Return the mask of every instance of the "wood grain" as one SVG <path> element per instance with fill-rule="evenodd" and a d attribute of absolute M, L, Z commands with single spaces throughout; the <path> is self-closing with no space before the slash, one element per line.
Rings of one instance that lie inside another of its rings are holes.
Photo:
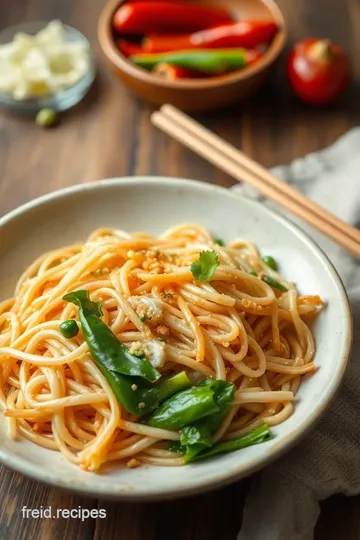
<path fill-rule="evenodd" d="M 81 105 L 64 115 L 60 127 L 50 131 L 43 131 L 35 127 L 31 120 L 2 114 L 0 118 L 0 215 L 32 198 L 64 186 L 108 177 L 138 174 L 153 174 L 194 178 L 230 187 L 233 181 L 152 127 L 149 121 L 150 110 L 148 106 L 135 100 L 107 70 L 103 63 L 96 38 L 96 27 L 98 15 L 105 0 L 47 0 L 1 0 L 0 26 L 4 27 L 22 20 L 50 19 L 56 17 L 79 28 L 92 42 L 97 61 L 99 74 L 95 86 Z M 219 491 L 183 501 L 152 504 L 117 504 L 76 497 L 28 480 L 1 466 L 0 540 L 23 538 L 27 540 L 170 540 L 234 540 L 241 524 L 242 509 L 249 481 L 243 482 Z M 355 83 L 346 98 L 334 108 L 314 109 L 298 103 L 289 92 L 284 80 L 284 60 L 279 64 L 277 72 L 265 87 L 249 101 L 234 108 L 210 115 L 199 115 L 199 120 L 266 166 L 284 163 L 326 146 L 360 121 L 360 64 L 357 60 L 360 47 L 360 5 L 358 0 L 277 0 L 288 21 L 291 41 L 311 34 L 334 38 L 351 52 L 354 62 Z M 360 540 L 360 498 L 335 497 L 322 504 L 322 511 L 314 540 Z M 48 507 L 56 508 L 104 508 L 107 512 L 107 519 L 65 519 L 22 519 L 21 508 L 26 505 L 30 508 Z"/>

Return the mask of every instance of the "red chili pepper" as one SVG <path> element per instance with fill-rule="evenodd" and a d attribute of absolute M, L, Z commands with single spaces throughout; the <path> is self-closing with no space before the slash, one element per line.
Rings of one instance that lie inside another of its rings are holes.
<path fill-rule="evenodd" d="M 138 54 L 144 52 L 142 46 L 136 43 L 135 43 L 120 39 L 116 41 L 116 44 L 118 48 L 123 55 L 127 57 Z"/>
<path fill-rule="evenodd" d="M 350 83 L 351 75 L 351 68 L 349 58 L 342 48 L 329 40 L 310 38 L 302 41 L 296 44 L 289 57 L 288 62 L 288 78 L 291 86 L 295 93 L 304 101 L 314 104 L 327 104 L 336 100 L 346 89 Z"/>
<path fill-rule="evenodd" d="M 222 8 L 178 2 L 129 2 L 121 6 L 116 12 L 114 16 L 113 23 L 115 30 L 127 34 L 150 34 L 160 32 L 166 30 L 170 33 L 175 32 L 191 32 L 231 22 L 231 18 L 227 11 Z"/>
<path fill-rule="evenodd" d="M 255 63 L 261 58 L 263 57 L 263 52 L 260 51 L 255 49 L 251 49 L 253 50 L 247 50 L 246 53 L 247 65 L 251 65 Z"/>
<path fill-rule="evenodd" d="M 185 79 L 202 78 L 204 77 L 204 73 L 197 72 L 194 70 L 187 69 L 180 66 L 168 64 L 169 63 L 160 63 L 154 67 L 153 72 L 157 75 L 167 80 L 171 81 Z"/>
<path fill-rule="evenodd" d="M 267 44 L 275 37 L 277 30 L 277 25 L 272 21 L 265 22 L 249 21 L 241 21 L 219 26 L 209 29 L 200 31 L 190 34 L 179 36 L 174 35 L 170 36 L 149 36 L 143 40 L 143 45 L 144 51 L 151 53 L 158 53 L 176 50 L 185 50 L 202 48 L 233 48 L 242 47 L 251 49 L 262 44 Z"/>

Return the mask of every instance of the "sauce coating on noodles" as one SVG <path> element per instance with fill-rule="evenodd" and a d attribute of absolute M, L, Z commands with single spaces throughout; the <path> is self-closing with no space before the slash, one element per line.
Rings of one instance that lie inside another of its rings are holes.
<path fill-rule="evenodd" d="M 133 356 L 145 358 L 158 374 L 160 382 L 184 372 L 194 386 L 205 380 L 218 379 L 231 383 L 234 389 L 233 399 L 217 424 L 213 424 L 210 444 L 234 440 L 263 425 L 274 426 L 286 420 L 294 411 L 295 400 L 303 375 L 314 372 L 315 343 L 309 325 L 324 303 L 316 296 L 299 296 L 294 284 L 283 279 L 272 257 L 262 259 L 256 247 L 248 241 L 238 240 L 228 243 L 213 239 L 210 233 L 199 225 L 183 224 L 167 231 L 159 237 L 110 229 L 95 230 L 86 241 L 41 255 L 20 277 L 13 297 L 0 303 L 0 405 L 6 418 L 9 438 L 21 437 L 48 449 L 61 451 L 68 460 L 86 470 L 96 470 L 107 462 L 122 460 L 131 468 L 143 464 L 181 466 L 185 460 L 181 448 L 175 454 L 171 445 L 182 437 L 181 430 L 154 427 L 138 414 L 130 413 L 115 395 L 109 379 L 91 354 L 83 333 L 65 321 L 76 319 L 81 330 L 78 307 L 62 298 L 73 291 L 87 291 L 91 300 L 101 306 L 101 319 Z M 130 387 L 135 391 L 138 385 L 134 382 Z M 213 253 L 201 258 L 201 253 Z"/>

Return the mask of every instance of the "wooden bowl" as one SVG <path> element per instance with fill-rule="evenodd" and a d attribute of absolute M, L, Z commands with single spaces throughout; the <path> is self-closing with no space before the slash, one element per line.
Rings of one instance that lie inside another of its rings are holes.
<path fill-rule="evenodd" d="M 127 0 L 110 0 L 105 6 L 100 16 L 98 27 L 98 36 L 102 50 L 112 70 L 135 95 L 157 105 L 169 103 L 185 111 L 200 111 L 217 109 L 231 104 L 249 95 L 259 87 L 279 56 L 285 46 L 286 36 L 285 22 L 281 12 L 273 0 L 197 0 L 199 4 L 217 5 L 228 9 L 235 19 L 274 20 L 280 29 L 264 55 L 255 65 L 231 73 L 206 79 L 186 79 L 178 81 L 169 81 L 138 67 L 129 61 L 118 49 L 115 43 L 112 25 L 113 16 L 118 7 Z"/>

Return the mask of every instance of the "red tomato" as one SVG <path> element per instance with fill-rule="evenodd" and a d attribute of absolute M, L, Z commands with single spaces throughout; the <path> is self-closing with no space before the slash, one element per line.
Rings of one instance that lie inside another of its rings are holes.
<path fill-rule="evenodd" d="M 288 78 L 291 86 L 295 93 L 304 101 L 314 104 L 329 104 L 336 100 L 346 89 L 350 83 L 351 75 L 351 69 L 349 59 L 345 52 L 339 46 L 327 39 L 321 39 L 310 38 L 297 43 L 290 54 L 288 61 Z"/>

